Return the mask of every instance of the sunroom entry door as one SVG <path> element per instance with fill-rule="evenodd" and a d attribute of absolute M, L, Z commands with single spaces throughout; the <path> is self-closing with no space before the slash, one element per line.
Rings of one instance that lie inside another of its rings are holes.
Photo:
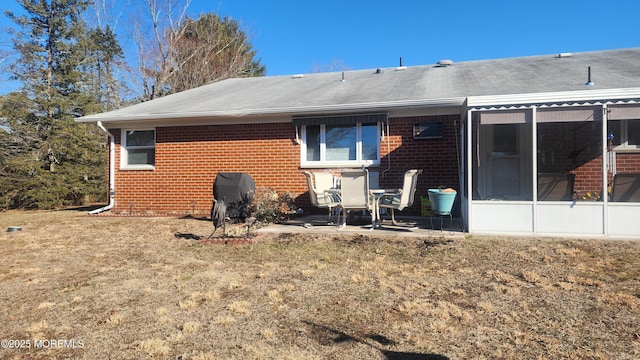
<path fill-rule="evenodd" d="M 483 199 L 488 200 L 532 200 L 532 189 L 531 176 L 532 158 L 530 124 L 492 124 L 480 126 L 480 146 L 481 160 L 484 164 L 479 166 L 479 186 Z"/>

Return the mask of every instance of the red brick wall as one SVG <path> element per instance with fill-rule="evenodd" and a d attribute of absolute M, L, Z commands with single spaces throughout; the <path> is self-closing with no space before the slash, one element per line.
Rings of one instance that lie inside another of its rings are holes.
<path fill-rule="evenodd" d="M 578 194 L 579 196 L 583 196 L 586 192 L 594 192 L 599 193 L 602 188 L 602 157 L 597 158 L 579 167 L 572 172 L 576 174 L 574 189 Z M 640 172 L 640 154 L 636 153 L 616 153 L 616 169 L 617 173 L 636 173 Z M 613 185 L 613 174 L 608 171 L 608 186 Z"/>
<path fill-rule="evenodd" d="M 618 173 L 640 173 L 640 153 L 616 153 L 616 169 Z"/>
<path fill-rule="evenodd" d="M 400 188 L 405 171 L 413 168 L 422 169 L 423 173 L 419 177 L 414 205 L 409 209 L 403 210 L 404 214 L 416 215 L 420 213 L 420 196 L 427 196 L 427 189 L 436 188 L 441 185 L 454 188 L 460 192 L 458 169 L 458 152 L 463 150 L 460 146 L 456 150 L 456 141 L 459 137 L 460 116 L 456 115 L 442 115 L 438 116 L 431 116 L 396 118 L 390 119 L 390 152 L 387 148 L 387 140 L 381 143 L 381 163 L 379 168 L 370 168 L 370 171 L 380 171 L 380 187 L 385 188 Z M 443 122 L 443 137 L 439 139 L 413 139 L 413 125 L 419 122 Z M 391 167 L 390 171 L 385 171 L 389 166 L 389 162 Z"/>
<path fill-rule="evenodd" d="M 571 171 L 575 176 L 574 190 L 579 196 L 583 196 L 586 192 L 599 193 L 602 188 L 602 156 L 594 159 L 589 162 L 582 165 Z"/>
<path fill-rule="evenodd" d="M 185 214 L 189 213 L 208 214 L 212 203 L 212 185 L 217 172 L 247 172 L 254 178 L 257 187 L 270 187 L 280 192 L 289 191 L 296 198 L 296 205 L 310 211 L 306 182 L 300 167 L 300 147 L 291 140 L 295 137 L 295 127 L 290 123 L 187 126 L 156 127 L 156 162 L 154 170 L 120 170 L 120 129 L 112 129 L 116 144 L 116 161 L 115 202 L 114 213 L 155 214 Z M 420 204 L 419 196 L 426 195 L 428 188 L 444 185 L 459 189 L 455 123 L 460 126 L 459 116 L 390 118 L 390 133 L 381 144 L 381 164 L 369 171 L 380 171 L 380 186 L 397 188 L 402 186 L 402 178 L 405 171 L 414 167 L 425 170 L 418 182 L 418 189 L 414 206 L 403 213 L 419 214 Z M 413 138 L 413 126 L 415 122 L 444 121 L 444 135 L 442 139 L 431 139 L 417 140 Z M 391 142 L 388 148 L 387 139 Z"/>
<path fill-rule="evenodd" d="M 150 212 L 157 213 L 191 213 L 194 208 L 196 213 L 207 214 L 210 210 L 213 198 L 212 193 L 213 180 L 218 172 L 247 172 L 254 178 L 257 187 L 268 186 L 280 191 L 302 192 L 306 188 L 303 177 L 299 169 L 299 147 L 291 141 L 295 134 L 295 128 L 289 123 L 272 123 L 269 124 L 186 126 L 156 128 L 156 162 L 154 170 L 120 170 L 120 147 L 117 145 L 116 162 L 116 204 L 114 212 L 128 212 L 131 206 L 134 213 Z M 120 145 L 120 130 L 111 130 L 116 137 L 116 143 Z"/>

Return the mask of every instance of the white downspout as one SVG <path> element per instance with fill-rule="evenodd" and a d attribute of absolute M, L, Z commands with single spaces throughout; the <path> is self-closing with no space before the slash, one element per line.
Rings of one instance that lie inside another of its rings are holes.
<path fill-rule="evenodd" d="M 108 204 L 104 207 L 89 212 L 89 214 L 97 214 L 111 209 L 114 205 L 115 201 L 114 202 L 115 194 L 114 188 L 115 182 L 115 139 L 113 135 L 104 127 L 101 121 L 97 121 L 97 126 L 106 133 L 109 137 L 109 200 Z"/>
<path fill-rule="evenodd" d="M 386 169 L 382 171 L 382 178 L 384 178 L 386 172 L 390 171 L 391 167 L 391 162 L 390 158 L 391 154 L 390 149 L 390 131 L 389 120 L 387 117 L 386 124 L 386 134 L 382 136 L 386 136 L 387 144 L 387 154 L 388 164 Z M 385 131 L 385 127 L 383 124 L 382 129 L 383 127 L 383 132 Z"/>

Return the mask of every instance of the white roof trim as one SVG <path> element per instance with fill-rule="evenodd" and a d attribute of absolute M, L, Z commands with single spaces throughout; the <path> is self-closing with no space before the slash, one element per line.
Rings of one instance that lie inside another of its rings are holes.
<path fill-rule="evenodd" d="M 493 96 L 469 96 L 467 106 L 472 109 L 487 108 L 526 108 L 533 104 L 556 103 L 568 103 L 583 102 L 591 104 L 598 101 L 619 101 L 625 99 L 629 99 L 640 98 L 640 88 L 625 88 L 621 89 L 589 90 L 560 92 L 516 94 Z"/>
<path fill-rule="evenodd" d="M 110 123 L 126 121 L 176 120 L 177 119 L 210 118 L 251 117 L 279 115 L 305 115 L 339 113 L 357 111 L 375 111 L 390 110 L 400 108 L 422 108 L 445 107 L 459 106 L 463 104 L 466 99 L 462 97 L 456 98 L 432 99 L 408 100 L 381 102 L 326 105 L 297 107 L 254 109 L 228 110 L 222 111 L 192 112 L 150 113 L 132 115 L 117 110 L 111 113 L 106 113 L 90 115 L 75 119 L 79 122 L 94 122 L 101 121 L 104 123 Z"/>

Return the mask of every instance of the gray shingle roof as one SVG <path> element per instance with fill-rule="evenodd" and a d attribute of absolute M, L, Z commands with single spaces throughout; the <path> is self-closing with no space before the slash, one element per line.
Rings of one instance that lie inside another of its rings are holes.
<path fill-rule="evenodd" d="M 419 105 L 443 105 L 462 104 L 466 97 L 475 96 L 562 92 L 566 91 L 640 88 L 640 48 L 574 53 L 567 57 L 561 57 L 556 54 L 526 57 L 457 62 L 445 68 L 436 65 L 410 66 L 403 70 L 395 68 L 371 69 L 340 72 L 307 74 L 303 76 L 272 76 L 253 78 L 233 78 L 113 111 L 79 118 L 78 121 L 115 121 L 235 116 L 267 114 L 299 114 L 391 108 L 396 106 Z M 586 86 L 589 66 L 594 86 Z"/>

